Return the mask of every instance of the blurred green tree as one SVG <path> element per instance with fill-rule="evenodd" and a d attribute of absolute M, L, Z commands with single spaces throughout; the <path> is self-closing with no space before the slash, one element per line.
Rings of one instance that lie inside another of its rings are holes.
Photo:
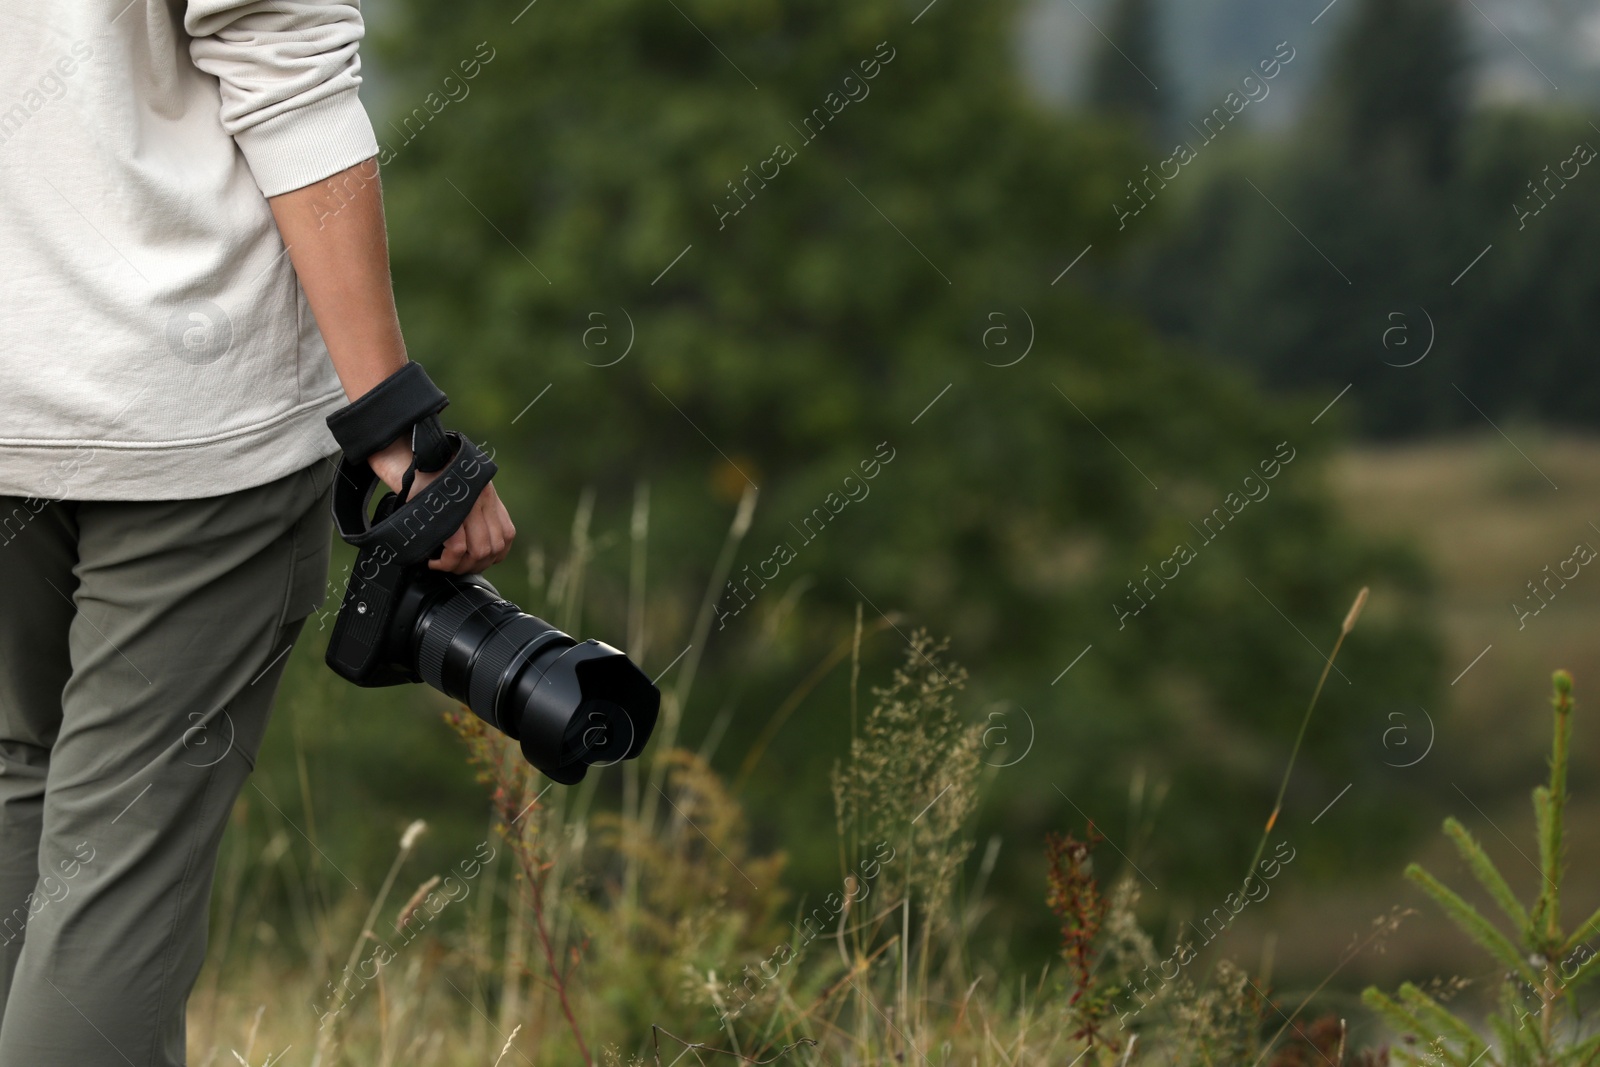
<path fill-rule="evenodd" d="M 1247 367 L 1270 387 L 1334 395 L 1349 386 L 1348 417 L 1372 435 L 1409 436 L 1484 425 L 1484 415 L 1594 428 L 1600 415 L 1600 369 L 1589 356 L 1588 338 L 1600 329 L 1600 306 L 1587 296 L 1600 281 L 1590 248 L 1600 236 L 1600 201 L 1583 193 L 1600 140 L 1592 117 L 1553 106 L 1522 105 L 1466 108 L 1472 67 L 1454 0 L 1362 0 L 1341 32 L 1317 98 L 1288 137 L 1242 139 L 1219 145 L 1190 182 L 1166 195 L 1169 224 L 1132 252 L 1116 284 L 1163 330 L 1226 362 Z"/>
<path fill-rule="evenodd" d="M 1445 181 L 1455 166 L 1466 107 L 1470 61 L 1458 0 L 1359 0 L 1333 51 L 1326 76 L 1334 125 L 1349 162 L 1402 168 L 1436 184 Z"/>
<path fill-rule="evenodd" d="M 1043 831 L 1094 816 L 1145 870 L 1209 890 L 1236 881 L 1269 806 L 1319 654 L 1362 583 L 1380 598 L 1340 663 L 1360 685 L 1337 686 L 1314 728 L 1284 820 L 1309 819 L 1345 781 L 1375 778 L 1384 710 L 1426 698 L 1436 676 L 1436 648 L 1420 614 L 1427 578 L 1408 552 L 1356 539 L 1336 516 L 1318 469 L 1335 442 L 1313 409 L 1269 401 L 1239 378 L 1165 346 L 1079 281 L 1102 267 L 1116 224 L 1110 205 L 1144 161 L 1137 139 L 1037 107 L 1018 85 L 1010 45 L 1015 6 L 863 0 L 788 6 L 768 0 L 598 0 L 584 5 L 407 2 L 380 39 L 399 109 L 385 172 L 397 287 L 410 345 L 454 399 L 453 424 L 498 449 L 499 479 L 526 548 L 559 547 L 579 493 L 596 492 L 587 631 L 624 644 L 628 573 L 627 514 L 637 483 L 650 484 L 648 640 L 629 648 L 654 674 L 690 642 L 694 609 L 740 494 L 760 486 L 754 522 L 733 568 L 749 597 L 722 599 L 709 639 L 685 728 L 730 772 L 750 750 L 785 693 L 852 630 L 855 606 L 896 621 L 866 645 L 863 678 L 884 677 L 914 623 L 952 636 L 951 655 L 972 670 L 968 713 L 1005 712 L 989 761 L 1004 768 L 980 828 L 1019 840 L 999 861 L 1017 887 L 1018 915 L 1032 915 Z M 765 832 L 791 852 L 802 889 L 835 887 L 827 769 L 850 742 L 849 660 L 804 700 L 742 787 Z M 1133 619 L 1131 586 L 1159 565 L 1281 448 L 1297 458 Z M 1317 829 L 1330 865 L 1381 860 L 1410 815 L 1356 794 Z M 1140 807 L 1159 841 L 1127 822 L 1129 778 L 1170 787 L 1166 808 Z M 403 118 L 432 94 L 455 96 L 407 140 Z M 532 593 L 515 574 L 493 576 L 510 596 Z M 459 63 L 476 55 L 481 69 L 466 84 Z M 891 453 L 870 482 L 860 465 Z"/>
<path fill-rule="evenodd" d="M 1164 132 L 1169 120 L 1168 109 L 1159 87 L 1166 78 L 1166 66 L 1161 55 L 1160 16 L 1156 0 L 1113 0 L 1110 15 L 1104 27 L 1104 35 L 1096 40 L 1090 66 L 1087 99 L 1089 106 L 1101 114 L 1130 123 L 1152 140 Z"/>

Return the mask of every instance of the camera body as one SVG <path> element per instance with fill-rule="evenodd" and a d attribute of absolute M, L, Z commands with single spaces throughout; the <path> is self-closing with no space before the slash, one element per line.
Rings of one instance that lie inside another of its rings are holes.
<path fill-rule="evenodd" d="M 380 687 L 423 682 L 462 702 L 489 725 L 518 741 L 525 759 L 550 778 L 567 785 L 582 780 L 589 766 L 604 766 L 641 754 L 659 714 L 660 692 L 623 652 L 596 640 L 579 641 L 504 599 L 487 579 L 431 571 L 425 561 L 436 558 L 496 469 L 493 462 L 460 434 L 447 433 L 455 453 L 438 477 L 405 503 L 393 491 L 382 497 L 370 521 L 366 515 L 377 479 L 365 462 L 342 461 L 334 493 L 334 517 L 341 536 L 359 549 L 330 640 L 325 662 L 339 675 L 362 687 Z"/>

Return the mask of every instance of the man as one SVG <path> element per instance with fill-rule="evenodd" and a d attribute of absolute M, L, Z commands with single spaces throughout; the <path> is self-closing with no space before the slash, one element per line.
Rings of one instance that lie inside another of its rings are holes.
<path fill-rule="evenodd" d="M 224 823 L 257 755 L 287 651 L 325 594 L 330 533 L 328 496 L 338 447 L 323 420 L 401 368 L 407 359 L 393 303 L 371 125 L 357 97 L 362 23 L 357 0 L 85 0 L 69 5 L 0 0 L 0 640 L 0 1067 L 183 1064 L 185 1003 L 203 960 L 209 891 Z M 505 557 L 515 530 L 490 485 L 432 567 L 471 574 Z M 403 436 L 369 458 L 380 478 L 398 490 L 411 456 Z"/>

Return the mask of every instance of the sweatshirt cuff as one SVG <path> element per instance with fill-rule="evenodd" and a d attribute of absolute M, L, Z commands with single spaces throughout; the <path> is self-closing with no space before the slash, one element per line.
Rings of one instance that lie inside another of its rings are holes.
<path fill-rule="evenodd" d="M 354 87 L 283 113 L 239 131 L 234 137 L 264 197 L 271 197 L 310 185 L 377 155 L 378 149 L 372 125 Z"/>

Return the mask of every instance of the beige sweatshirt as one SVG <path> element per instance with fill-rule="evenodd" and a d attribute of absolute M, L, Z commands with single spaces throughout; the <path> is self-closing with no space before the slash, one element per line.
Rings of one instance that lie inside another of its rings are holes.
<path fill-rule="evenodd" d="M 20 497 L 111 500 L 200 498 L 266 483 L 338 451 L 322 419 L 346 401 L 265 199 L 307 185 L 376 155 L 376 140 L 359 98 L 360 0 L 75 0 L 71 3 L 0 0 L 0 494 Z"/>

